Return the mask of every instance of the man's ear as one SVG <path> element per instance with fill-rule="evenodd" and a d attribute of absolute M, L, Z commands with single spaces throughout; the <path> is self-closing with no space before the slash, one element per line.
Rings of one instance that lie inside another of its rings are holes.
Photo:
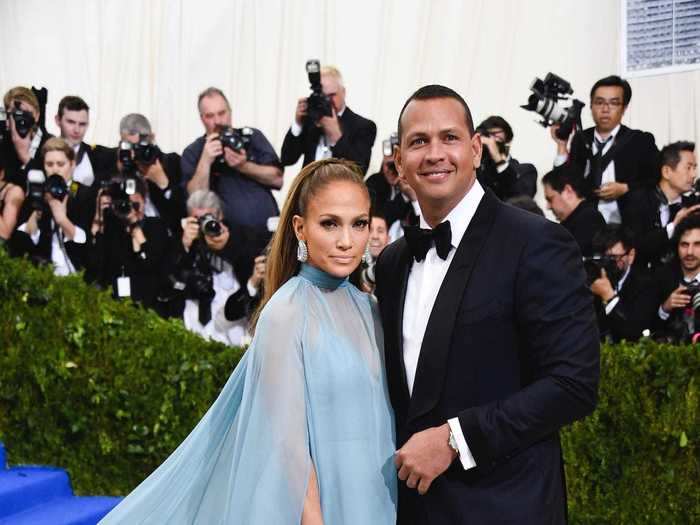
<path fill-rule="evenodd" d="M 661 168 L 661 178 L 667 180 L 670 178 L 671 168 L 667 165 L 663 165 Z"/>
<path fill-rule="evenodd" d="M 298 240 L 306 240 L 303 229 L 304 225 L 304 218 L 298 215 L 294 215 L 292 221 L 293 228 L 296 236 Z"/>
<path fill-rule="evenodd" d="M 398 146 L 394 146 L 394 150 L 393 155 L 394 163 L 396 167 L 399 176 L 402 177 L 402 162 L 401 151 L 400 146 L 396 145 Z"/>
<path fill-rule="evenodd" d="M 55 122 L 56 126 L 60 129 L 60 118 L 58 114 L 56 114 L 55 117 Z"/>
<path fill-rule="evenodd" d="M 479 168 L 481 162 L 483 143 L 482 145 L 481 137 L 478 133 L 474 133 L 471 138 L 471 144 L 473 159 L 473 165 L 474 169 Z"/>

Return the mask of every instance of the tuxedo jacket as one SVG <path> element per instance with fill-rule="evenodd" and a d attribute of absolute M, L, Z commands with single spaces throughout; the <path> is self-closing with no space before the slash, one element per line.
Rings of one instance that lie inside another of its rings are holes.
<path fill-rule="evenodd" d="M 527 163 L 521 163 L 515 159 L 511 158 L 504 172 L 498 173 L 496 164 L 490 158 L 487 160 L 482 160 L 482 164 L 478 172 L 478 178 L 481 184 L 488 187 L 502 200 L 506 200 L 520 195 L 524 195 L 534 198 L 537 187 L 537 169 L 533 164 Z"/>
<path fill-rule="evenodd" d="M 341 138 L 331 149 L 333 157 L 354 161 L 361 168 L 363 175 L 368 171 L 372 147 L 375 141 L 377 129 L 374 122 L 358 115 L 346 107 L 344 113 L 339 118 L 342 134 Z M 296 163 L 301 155 L 304 155 L 303 166 L 307 165 L 315 160 L 316 151 L 322 132 L 321 128 L 305 123 L 302 129 L 302 133 L 296 137 L 288 130 L 283 143 L 281 153 L 281 161 L 284 166 L 292 165 Z"/>
<path fill-rule="evenodd" d="M 592 242 L 595 235 L 605 227 L 606 223 L 602 215 L 593 204 L 584 199 L 565 220 L 561 222 L 562 226 L 568 230 L 577 242 L 583 256 L 589 256 L 593 255 L 593 247 Z"/>
<path fill-rule="evenodd" d="M 108 181 L 109 179 L 116 170 L 116 160 L 117 152 L 116 148 L 110 148 L 99 145 L 89 145 L 85 142 L 81 142 L 76 161 L 76 165 L 80 163 L 84 155 L 87 155 L 93 170 L 94 178 L 93 186 L 97 185 L 98 188 L 103 181 Z"/>
<path fill-rule="evenodd" d="M 622 124 L 609 151 L 603 157 L 603 172 L 609 162 L 614 161 L 616 182 L 627 183 L 630 191 L 617 200 L 624 224 L 626 218 L 627 206 L 630 193 L 639 188 L 652 188 L 659 180 L 659 151 L 655 143 L 654 137 L 651 133 L 638 130 L 632 130 Z M 587 163 L 592 157 L 592 146 L 594 138 L 594 128 L 589 128 L 573 136 L 570 150 L 569 161 L 575 163 L 583 173 Z M 593 198 L 593 184 L 590 172 L 585 178 L 583 186 L 584 196 L 588 198 Z"/>
<path fill-rule="evenodd" d="M 405 294 L 412 258 L 404 237 L 389 245 L 380 255 L 376 268 L 378 298 L 384 328 L 386 373 L 397 426 L 397 449 L 415 433 L 441 424 L 457 416 L 477 467 L 465 471 L 458 459 L 435 480 L 424 497 L 400 483 L 398 524 L 444 524 L 479 523 L 560 524 L 565 522 L 565 490 L 558 432 L 561 427 L 590 413 L 595 406 L 599 371 L 599 342 L 591 296 L 588 290 L 578 248 L 569 234 L 559 225 L 531 213 L 506 205 L 487 189 L 454 256 L 440 288 L 427 325 L 418 361 L 412 397 L 408 390 L 404 367 L 402 329 Z"/>
<path fill-rule="evenodd" d="M 368 177 L 365 182 L 370 194 L 372 209 L 383 214 L 389 228 L 397 220 L 405 220 L 409 215 L 413 215 L 414 213 L 412 204 L 404 199 L 402 194 L 399 192 L 392 198 L 391 194 L 392 188 L 381 171 Z"/>

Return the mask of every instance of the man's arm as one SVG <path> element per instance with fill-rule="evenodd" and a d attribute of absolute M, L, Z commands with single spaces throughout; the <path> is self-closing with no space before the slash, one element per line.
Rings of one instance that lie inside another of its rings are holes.
<path fill-rule="evenodd" d="M 366 120 L 363 126 L 354 132 L 351 136 L 344 132 L 340 138 L 332 148 L 333 156 L 337 158 L 342 158 L 356 162 L 365 175 L 369 167 L 372 147 L 376 137 L 377 129 L 374 122 Z"/>
<path fill-rule="evenodd" d="M 283 172 L 278 166 L 268 165 L 261 165 L 250 161 L 246 161 L 237 168 L 242 174 L 243 174 L 262 185 L 274 189 L 281 189 L 283 184 Z"/>
<path fill-rule="evenodd" d="M 460 426 L 477 465 L 493 465 L 518 450 L 522 450 L 564 426 L 592 412 L 596 403 L 599 374 L 599 337 L 589 291 L 585 285 L 585 276 L 577 247 L 562 227 L 553 223 L 543 222 L 530 234 L 529 241 L 522 254 L 516 279 L 515 302 L 516 318 L 521 335 L 521 367 L 533 381 L 509 398 L 464 410 L 459 415 Z"/>

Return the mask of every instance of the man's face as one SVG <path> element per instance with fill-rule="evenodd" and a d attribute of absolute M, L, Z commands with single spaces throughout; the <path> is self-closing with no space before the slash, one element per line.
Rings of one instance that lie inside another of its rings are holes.
<path fill-rule="evenodd" d="M 377 258 L 383 249 L 389 242 L 389 237 L 386 219 L 382 217 L 373 217 L 370 226 L 369 245 L 369 249 L 373 259 Z"/>
<path fill-rule="evenodd" d="M 627 250 L 621 242 L 618 242 L 606 251 L 606 255 L 607 255 L 615 259 L 616 265 L 622 276 L 633 263 L 636 253 L 634 248 Z"/>
<path fill-rule="evenodd" d="M 139 193 L 137 192 L 129 196 L 129 200 L 132 202 L 133 210 L 131 213 L 139 221 L 144 219 L 145 215 L 145 198 Z"/>
<path fill-rule="evenodd" d="M 663 176 L 671 187 L 677 192 L 682 194 L 691 190 L 696 177 L 697 163 L 695 153 L 688 151 L 680 151 L 680 160 L 675 169 L 671 169 L 670 166 L 663 166 L 662 169 Z"/>
<path fill-rule="evenodd" d="M 678 250 L 678 254 L 683 271 L 687 274 L 693 274 L 700 271 L 700 229 L 692 229 L 685 232 L 679 240 Z"/>
<path fill-rule="evenodd" d="M 72 146 L 80 144 L 83 140 L 89 125 L 89 115 L 87 110 L 74 111 L 70 110 L 64 110 L 61 118 L 57 115 L 55 119 L 56 124 L 59 128 L 61 137 L 65 140 Z"/>
<path fill-rule="evenodd" d="M 547 208 L 551 210 L 559 222 L 562 222 L 568 218 L 572 211 L 571 205 L 566 197 L 567 185 L 562 192 L 558 192 L 552 188 L 549 184 L 544 184 L 544 194 L 547 204 Z"/>
<path fill-rule="evenodd" d="M 591 110 L 593 119 L 599 132 L 610 132 L 620 123 L 626 109 L 623 105 L 623 88 L 618 86 L 601 86 L 596 89 L 591 100 Z"/>
<path fill-rule="evenodd" d="M 475 169 L 480 164 L 482 145 L 478 134 L 471 135 L 468 128 L 464 109 L 458 101 L 451 98 L 444 97 L 424 100 L 412 100 L 406 108 L 401 118 L 402 130 L 401 142 L 395 153 L 396 164 L 399 172 L 414 190 L 422 208 L 438 210 L 451 210 L 471 188 L 475 179 Z"/>
<path fill-rule="evenodd" d="M 339 113 L 345 106 L 345 89 L 338 81 L 335 77 L 328 75 L 321 75 L 321 81 L 323 93 L 329 97 L 336 112 Z"/>
<path fill-rule="evenodd" d="M 207 134 L 213 133 L 221 126 L 232 126 L 232 117 L 231 112 L 225 100 L 220 95 L 215 95 L 202 98 L 199 108 L 201 120 L 205 128 Z"/>

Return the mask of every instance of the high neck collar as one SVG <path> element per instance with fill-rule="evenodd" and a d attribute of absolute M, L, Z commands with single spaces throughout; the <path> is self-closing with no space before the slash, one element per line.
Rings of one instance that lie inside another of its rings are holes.
<path fill-rule="evenodd" d="M 347 284 L 349 278 L 339 278 L 331 275 L 318 268 L 315 267 L 307 263 L 302 263 L 299 275 L 319 287 L 334 290 Z"/>

